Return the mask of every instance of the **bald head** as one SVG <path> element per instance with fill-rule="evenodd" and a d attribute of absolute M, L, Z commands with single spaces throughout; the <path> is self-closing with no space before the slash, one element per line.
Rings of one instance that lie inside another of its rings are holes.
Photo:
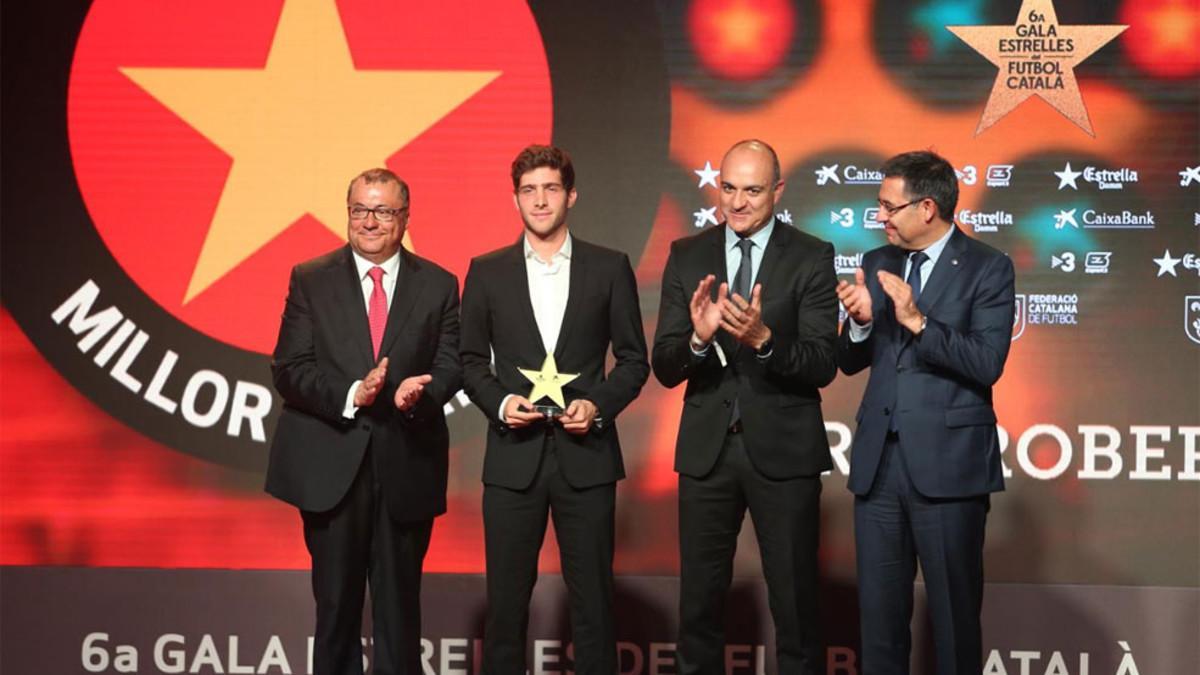
<path fill-rule="evenodd" d="M 746 139 L 736 143 L 728 150 L 723 158 L 722 163 L 733 154 L 738 153 L 758 153 L 765 154 L 769 159 L 772 171 L 772 182 L 777 183 L 782 179 L 781 166 L 778 157 L 774 149 L 770 145 L 763 141 L 756 139 Z"/>
<path fill-rule="evenodd" d="M 720 173 L 720 207 L 727 226 L 740 236 L 745 237 L 751 236 L 773 221 L 775 208 L 784 190 L 779 163 L 774 150 L 764 142 L 756 140 L 744 140 L 732 146 L 722 159 Z"/>

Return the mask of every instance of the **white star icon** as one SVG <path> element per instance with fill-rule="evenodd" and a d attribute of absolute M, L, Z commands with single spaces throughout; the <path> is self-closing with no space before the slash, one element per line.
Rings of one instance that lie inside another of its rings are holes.
<path fill-rule="evenodd" d="M 1079 190 L 1076 181 L 1083 172 L 1073 171 L 1070 163 L 1067 162 L 1064 170 L 1060 172 L 1053 172 L 1060 180 L 1058 188 L 1060 190 L 1069 185 L 1073 189 Z"/>
<path fill-rule="evenodd" d="M 1172 258 L 1169 249 L 1166 249 L 1162 257 L 1153 259 L 1154 262 L 1158 265 L 1158 269 L 1156 277 L 1160 277 L 1166 274 L 1177 277 L 1176 267 L 1182 258 Z"/>
<path fill-rule="evenodd" d="M 840 179 L 836 173 L 839 165 L 836 164 L 831 166 L 822 166 L 822 168 L 815 171 L 816 175 L 816 181 L 817 185 L 825 185 L 830 181 L 840 184 Z"/>
<path fill-rule="evenodd" d="M 1060 230 L 1069 225 L 1077 229 L 1079 227 L 1075 217 L 1076 209 L 1069 210 L 1060 210 L 1055 217 L 1055 229 Z"/>
<path fill-rule="evenodd" d="M 702 208 L 693 213 L 694 219 L 694 227 L 701 228 L 708 224 L 717 225 L 718 221 L 715 215 L 717 207 Z"/>
<path fill-rule="evenodd" d="M 1194 167 L 1190 167 L 1178 172 L 1181 177 L 1180 184 L 1181 187 L 1185 187 L 1192 184 L 1193 182 L 1200 183 L 1200 165 Z"/>
<path fill-rule="evenodd" d="M 698 188 L 702 188 L 706 185 L 711 185 L 716 189 L 718 186 L 715 178 L 719 175 L 719 171 L 713 168 L 710 161 L 706 161 L 704 168 L 693 171 L 699 178 Z"/>

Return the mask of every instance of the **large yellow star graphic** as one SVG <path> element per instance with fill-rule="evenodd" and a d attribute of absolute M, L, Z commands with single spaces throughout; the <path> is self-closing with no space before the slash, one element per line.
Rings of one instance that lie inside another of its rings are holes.
<path fill-rule="evenodd" d="M 536 405 L 541 398 L 547 397 L 562 408 L 567 407 L 562 387 L 577 378 L 580 374 L 559 373 L 553 354 L 548 354 L 539 372 L 531 369 L 518 368 L 519 372 L 534 384 L 528 397 L 529 401 Z"/>
<path fill-rule="evenodd" d="M 233 158 L 232 165 L 184 297 L 185 304 L 307 213 L 312 215 L 339 237 L 345 237 L 345 209 L 339 198 L 341 186 L 364 168 L 383 165 L 385 160 L 498 77 L 500 71 L 414 71 L 356 70 L 334 0 L 286 0 L 265 65 L 262 69 L 125 67 L 121 72 Z"/>
<path fill-rule="evenodd" d="M 1052 0 L 1023 0 L 1015 25 L 973 26 L 945 26 L 953 33 L 999 68 L 991 93 L 975 134 L 979 135 L 1034 94 L 1041 98 L 1090 135 L 1094 135 L 1074 72 L 1076 66 L 1126 29 L 1125 25 L 1059 25 Z"/>

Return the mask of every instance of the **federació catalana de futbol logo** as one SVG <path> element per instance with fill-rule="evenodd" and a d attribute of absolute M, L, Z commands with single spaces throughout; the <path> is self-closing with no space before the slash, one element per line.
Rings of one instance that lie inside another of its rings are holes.
<path fill-rule="evenodd" d="M 519 227 L 512 206 L 508 162 L 528 142 L 558 142 L 570 148 L 597 196 L 622 163 L 654 166 L 666 153 L 666 71 L 645 66 L 661 49 L 655 30 L 643 30 L 619 52 L 596 51 L 628 39 L 628 22 L 601 18 L 648 11 L 634 2 L 620 11 L 507 0 L 472 4 L 319 0 L 176 2 L 156 0 L 100 0 L 74 17 L 60 8 L 30 7 L 6 16 L 6 53 L 23 53 L 22 78 L 5 78 L 4 109 L 6 157 L 22 157 L 20 169 L 4 167 L 3 296 L 5 306 L 47 359 L 77 388 L 115 417 L 172 448 L 231 466 L 260 469 L 281 403 L 270 384 L 269 363 L 292 265 L 345 244 L 345 190 L 349 179 L 365 168 L 387 166 L 409 181 L 413 194 L 407 247 L 463 276 L 471 256 L 512 242 Z M 628 200 L 607 204 L 606 217 L 641 225 L 619 228 L 608 238 L 629 251 L 640 251 L 652 221 L 657 196 L 627 195 Z M 607 148 L 636 147 L 638 156 L 614 156 L 597 143 L 570 145 L 598 131 L 611 130 Z M 617 92 L 642 112 L 638 124 L 622 123 L 610 102 Z M 641 83 L 621 79 L 638 69 Z"/>

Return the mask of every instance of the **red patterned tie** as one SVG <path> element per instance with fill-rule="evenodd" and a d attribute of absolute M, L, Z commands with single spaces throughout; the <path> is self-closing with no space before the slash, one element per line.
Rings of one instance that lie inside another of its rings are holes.
<path fill-rule="evenodd" d="M 374 285 L 369 302 L 368 315 L 373 351 L 377 361 L 379 357 L 379 352 L 387 320 L 388 307 L 387 300 L 382 284 L 382 278 L 385 271 L 380 267 L 376 266 L 367 271 Z"/>

